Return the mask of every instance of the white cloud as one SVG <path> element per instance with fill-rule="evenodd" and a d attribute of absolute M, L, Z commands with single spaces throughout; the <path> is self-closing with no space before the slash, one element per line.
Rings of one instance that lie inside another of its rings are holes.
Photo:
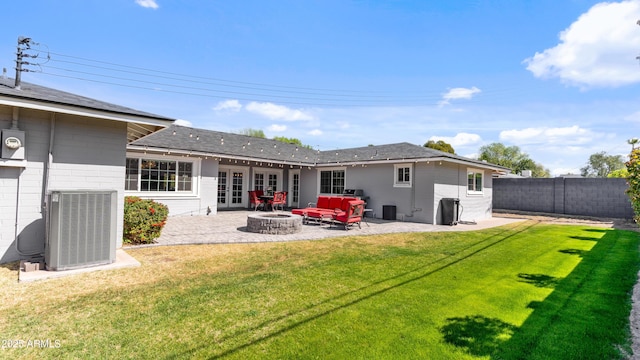
<path fill-rule="evenodd" d="M 219 102 L 212 110 L 219 111 L 227 110 L 236 112 L 241 110 L 242 106 L 239 101 L 234 99 L 229 99 L 231 100 L 227 100 Z"/>
<path fill-rule="evenodd" d="M 264 103 L 256 102 L 251 102 L 245 106 L 246 110 L 251 112 L 268 118 L 274 120 L 297 121 L 308 121 L 315 119 L 311 115 L 306 113 L 301 110 L 294 109 L 268 102 Z"/>
<path fill-rule="evenodd" d="M 323 134 L 323 132 L 322 131 L 318 129 L 315 129 L 310 131 L 309 130 L 308 134 L 314 136 L 319 136 Z"/>
<path fill-rule="evenodd" d="M 629 115 L 624 117 L 625 120 L 633 122 L 640 122 L 640 110 Z"/>
<path fill-rule="evenodd" d="M 441 140 L 452 145 L 453 148 L 457 147 L 478 144 L 482 141 L 480 135 L 468 133 L 457 133 L 454 137 L 434 136 L 430 137 L 429 140 L 437 141 Z"/>
<path fill-rule="evenodd" d="M 189 121 L 181 119 L 177 119 L 174 123 L 176 125 L 188 127 L 192 127 L 192 123 Z"/>
<path fill-rule="evenodd" d="M 269 126 L 268 130 L 274 132 L 283 132 L 287 130 L 287 126 L 286 125 L 282 125 L 274 124 L 270 126 Z"/>
<path fill-rule="evenodd" d="M 616 2 L 604 2 L 595 5 L 566 29 L 559 34 L 560 43 L 555 46 L 524 60 L 528 70 L 532 72 L 535 77 L 542 78 L 559 78 L 562 82 L 572 85 L 584 87 L 613 87 L 640 82 L 640 72 L 635 58 L 640 48 L 640 30 L 636 22 L 640 16 L 640 0 Z"/>
<path fill-rule="evenodd" d="M 548 128 L 550 127 L 527 128 L 520 130 L 507 130 L 500 132 L 499 136 L 500 140 L 520 145 L 525 144 L 541 144 L 541 143 L 557 145 L 579 145 L 588 143 L 593 140 L 594 135 L 590 130 L 584 129 L 576 125 L 569 127 Z"/>
<path fill-rule="evenodd" d="M 135 3 L 145 8 L 159 9 L 159 6 L 155 0 L 135 0 Z"/>
<path fill-rule="evenodd" d="M 450 104 L 451 100 L 466 99 L 470 99 L 476 94 L 481 92 L 480 88 L 474 87 L 470 88 L 454 88 L 450 89 L 447 93 L 443 94 L 442 100 L 438 104 L 442 106 Z"/>

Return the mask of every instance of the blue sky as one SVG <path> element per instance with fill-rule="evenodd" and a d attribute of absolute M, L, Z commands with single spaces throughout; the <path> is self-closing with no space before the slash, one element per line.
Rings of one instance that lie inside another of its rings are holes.
<path fill-rule="evenodd" d="M 578 173 L 594 152 L 626 156 L 631 149 L 626 140 L 640 136 L 640 38 L 640 1 L 603 2 L 582 0 L 345 1 L 263 1 L 77 0 L 3 3 L 3 30 L 0 36 L 0 64 L 13 78 L 17 36 L 29 36 L 34 42 L 32 53 L 40 54 L 28 68 L 37 71 L 22 73 L 23 80 L 174 118 L 189 126 L 234 132 L 247 128 L 262 129 L 268 137 L 283 136 L 299 138 L 302 142 L 322 150 L 403 142 L 418 144 L 440 139 L 451 143 L 459 155 L 474 157 L 481 146 L 494 142 L 517 146 L 555 174 Z"/>

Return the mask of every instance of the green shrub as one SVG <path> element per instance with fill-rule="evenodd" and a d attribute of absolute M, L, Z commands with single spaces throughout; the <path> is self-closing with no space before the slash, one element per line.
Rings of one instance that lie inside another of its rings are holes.
<path fill-rule="evenodd" d="M 640 223 L 640 148 L 632 150 L 630 155 L 629 160 L 626 164 L 628 171 L 628 175 L 627 180 L 629 187 L 627 193 L 630 198 L 632 205 L 635 214 L 634 219 L 636 223 Z"/>
<path fill-rule="evenodd" d="M 160 236 L 162 228 L 164 227 L 168 214 L 168 209 L 166 205 L 150 200 L 146 200 L 133 196 L 125 197 L 124 214 L 124 221 L 123 242 L 126 244 L 147 244 L 151 243 Z"/>

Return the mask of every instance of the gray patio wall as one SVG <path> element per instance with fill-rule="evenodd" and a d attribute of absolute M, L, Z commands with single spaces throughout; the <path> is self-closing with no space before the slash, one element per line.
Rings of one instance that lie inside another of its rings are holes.
<path fill-rule="evenodd" d="M 500 178 L 493 181 L 493 209 L 526 211 L 613 218 L 625 218 L 629 219 L 633 217 L 633 210 L 629 199 L 625 192 L 628 187 L 625 179 L 613 178 L 562 178 L 540 179 L 512 179 Z"/>

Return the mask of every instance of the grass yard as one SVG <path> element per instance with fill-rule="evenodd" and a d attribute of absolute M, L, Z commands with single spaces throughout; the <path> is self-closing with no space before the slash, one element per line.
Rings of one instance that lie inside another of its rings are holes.
<path fill-rule="evenodd" d="M 8 340 L 21 340 L 26 347 L 0 350 L 0 357 L 16 359 L 52 358 L 183 359 L 191 358 L 276 359 L 616 359 L 630 353 L 629 313 L 631 292 L 639 267 L 639 233 L 583 226 L 547 225 L 530 221 L 478 232 L 412 233 L 285 243 L 160 247 L 129 250 L 142 264 L 141 268 L 99 272 L 37 283 L 17 284 L 15 269 L 0 266 L 0 334 L 5 346 Z M 38 348 L 36 341 L 51 345 L 47 348 Z"/>

